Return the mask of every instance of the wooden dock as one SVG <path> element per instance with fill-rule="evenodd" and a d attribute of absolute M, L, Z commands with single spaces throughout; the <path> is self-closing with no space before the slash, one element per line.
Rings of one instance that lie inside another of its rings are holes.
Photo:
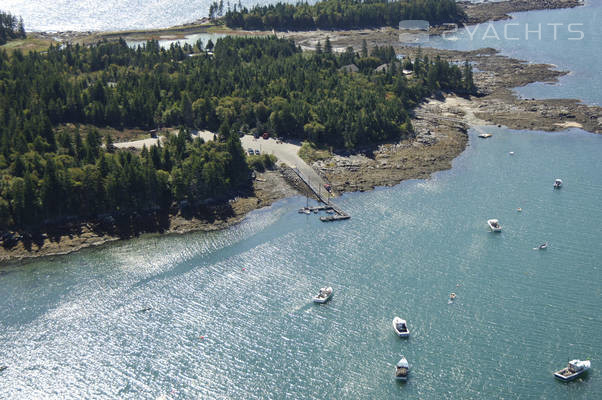
<path fill-rule="evenodd" d="M 325 188 L 323 191 L 319 185 L 317 190 L 311 183 L 297 168 L 293 168 L 293 170 L 297 175 L 306 185 L 313 193 L 320 202 L 324 204 L 323 206 L 313 207 L 307 208 L 312 212 L 333 210 L 334 214 L 332 215 L 319 217 L 322 222 L 330 222 L 334 221 L 350 219 L 352 217 L 345 212 L 335 204 L 330 201 L 329 191 L 328 193 Z"/>

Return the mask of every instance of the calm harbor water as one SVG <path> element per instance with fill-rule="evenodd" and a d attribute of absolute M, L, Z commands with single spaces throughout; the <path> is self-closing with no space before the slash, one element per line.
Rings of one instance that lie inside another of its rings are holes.
<path fill-rule="evenodd" d="M 593 399 L 602 394 L 602 315 L 602 239 L 599 228 L 602 223 L 602 137 L 575 130 L 559 133 L 524 132 L 488 127 L 494 137 L 483 141 L 471 133 L 470 147 L 454 161 L 454 167 L 425 181 L 407 181 L 393 188 L 344 195 L 337 202 L 354 217 L 342 223 L 324 224 L 315 217 L 296 214 L 306 199 L 294 197 L 250 214 L 244 222 L 226 231 L 163 237 L 149 236 L 65 256 L 0 267 L 0 364 L 10 368 L 0 373 L 0 399 L 53 398 L 235 398 L 249 399 L 434 398 Z M 35 29 L 107 29 L 174 25 L 206 14 L 207 2 L 74 1 L 4 1 L 0 8 L 24 15 Z M 598 44 L 469 43 L 462 39 L 440 45 L 461 48 L 493 46 L 514 57 L 555 64 L 575 72 L 555 86 L 533 85 L 519 91 L 529 97 L 576 97 L 601 105 L 599 57 Z M 591 358 L 594 367 L 583 380 L 564 385 L 551 376 L 570 358 Z M 601 4 L 591 1 L 587 8 L 516 15 L 543 24 L 580 13 L 596 23 Z M 408 384 L 393 381 L 393 367 L 403 353 L 413 368 Z M 404 341 L 394 336 L 390 322 L 396 314 L 408 320 L 413 337 Z M 317 306 L 310 299 L 324 284 L 334 286 L 335 294 L 329 305 Z M 498 217 L 505 230 L 500 234 L 488 233 L 486 219 Z M 566 186 L 554 192 L 552 182 L 559 176 Z M 551 245 L 544 252 L 532 249 L 545 240 Z M 114 7 L 111 14 L 98 14 L 102 7 Z M 171 6 L 164 14 L 156 11 L 167 2 Z M 199 16 L 193 12 L 199 4 L 205 5 Z M 448 305 L 450 291 L 459 297 Z"/>
<path fill-rule="evenodd" d="M 251 214 L 242 224 L 222 232 L 163 237 L 147 237 L 60 257 L 0 269 L 0 363 L 10 367 L 0 374 L 0 397 L 15 399 L 104 397 L 153 398 L 164 394 L 171 398 L 380 398 L 556 398 L 591 399 L 601 392 L 602 329 L 601 260 L 602 136 L 577 132 L 545 133 L 488 128 L 495 136 L 485 141 L 472 136 L 469 148 L 454 162 L 454 167 L 426 181 L 408 181 L 392 188 L 345 195 L 337 202 L 354 217 L 347 222 L 324 224 L 315 217 L 296 214 L 306 199 L 292 198 Z M 551 374 L 570 358 L 591 358 L 594 368 L 585 379 L 567 385 L 556 381 Z M 403 353 L 414 368 L 408 384 L 393 381 L 393 367 Z M 392 331 L 391 320 L 396 314 L 407 319 L 413 336 L 408 340 L 399 340 Z M 336 289 L 331 303 L 321 306 L 310 303 L 318 287 L 328 284 Z M 498 217 L 505 230 L 499 235 L 488 232 L 486 219 Z M 551 189 L 555 177 L 561 177 L 566 184 L 560 191 Z M 531 249 L 546 240 L 551 246 L 543 252 Z M 458 293 L 455 303 L 448 304 L 449 292 Z"/>
<path fill-rule="evenodd" d="M 106 30 L 143 29 L 168 27 L 193 21 L 199 18 L 208 16 L 209 5 L 215 0 L 63 0 L 2 0 L 1 9 L 23 16 L 27 29 L 34 31 L 63 31 L 72 30 L 77 31 Z M 240 0 L 241 4 L 248 7 L 258 4 L 267 4 L 277 2 L 268 0 Z M 232 0 L 231 5 L 238 4 L 238 0 Z M 295 3 L 297 1 L 283 0 L 283 2 Z M 224 2 L 225 8 L 228 2 Z"/>
<path fill-rule="evenodd" d="M 199 18 L 208 16 L 209 5 L 215 0 L 63 0 L 1 0 L 0 9 L 23 17 L 27 29 L 31 31 L 71 31 L 143 29 L 168 27 L 193 21 Z M 239 0 L 244 7 L 250 8 L 257 4 L 262 5 L 280 2 L 295 4 L 298 0 Z M 231 0 L 230 5 L 239 4 L 238 0 Z M 484 0 L 469 0 L 475 4 Z M 306 0 L 312 5 L 316 0 Z M 228 8 L 226 0 L 224 7 Z"/>
<path fill-rule="evenodd" d="M 519 95 L 528 98 L 576 98 L 590 104 L 602 105 L 602 44 L 602 0 L 586 0 L 586 6 L 570 9 L 534 11 L 523 13 L 515 13 L 512 20 L 494 22 L 490 24 L 483 24 L 462 29 L 455 35 L 443 37 L 432 37 L 429 43 L 424 44 L 432 47 L 461 50 L 473 50 L 486 47 L 496 48 L 506 55 L 531 62 L 555 64 L 559 70 L 571 71 L 568 75 L 561 78 L 558 84 L 535 83 L 516 90 Z M 457 40 L 447 40 L 453 37 Z"/>

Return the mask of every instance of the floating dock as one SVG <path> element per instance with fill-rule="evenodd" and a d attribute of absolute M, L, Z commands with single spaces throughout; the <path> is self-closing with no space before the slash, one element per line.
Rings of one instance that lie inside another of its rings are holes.
<path fill-rule="evenodd" d="M 345 212 L 335 204 L 330 201 L 330 196 L 325 196 L 321 193 L 328 193 L 326 190 L 322 191 L 320 187 L 318 190 L 312 186 L 310 181 L 296 168 L 293 168 L 293 170 L 297 175 L 306 185 L 314 194 L 319 201 L 324 204 L 323 206 L 313 207 L 309 207 L 308 209 L 313 212 L 316 211 L 326 211 L 331 210 L 335 213 L 332 215 L 319 217 L 322 222 L 329 222 L 341 220 L 346 220 L 351 218 L 351 216 Z"/>

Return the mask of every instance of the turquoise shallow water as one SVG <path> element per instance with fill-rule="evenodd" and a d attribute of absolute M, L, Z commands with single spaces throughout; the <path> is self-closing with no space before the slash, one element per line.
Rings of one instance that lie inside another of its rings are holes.
<path fill-rule="evenodd" d="M 292 198 L 251 214 L 244 222 L 227 231 L 164 237 L 145 237 L 75 254 L 0 268 L 0 363 L 10 367 L 0 374 L 0 397 L 14 399 L 43 398 L 155 398 L 165 393 L 169 398 L 304 398 L 450 398 L 593 399 L 602 392 L 601 246 L 602 136 L 577 132 L 534 133 L 488 128 L 495 136 L 484 141 L 471 134 L 470 146 L 454 163 L 454 167 L 426 181 L 408 181 L 392 188 L 345 195 L 337 202 L 354 217 L 347 222 L 324 224 L 315 217 L 296 214 L 306 199 Z M 594 368 L 584 380 L 567 384 L 556 382 L 551 373 L 570 358 L 591 358 Z M 393 367 L 403 353 L 413 368 L 408 384 L 393 381 Z M 407 318 L 413 337 L 400 341 L 392 331 L 391 320 L 397 315 Z M 318 287 L 328 284 L 336 289 L 331 303 L 321 306 L 310 303 Z M 502 234 L 489 233 L 485 220 L 496 216 L 504 227 Z M 551 189 L 555 177 L 561 177 L 566 184 L 560 191 Z M 545 252 L 531 249 L 545 240 L 551 244 Z M 458 294 L 455 304 L 447 304 L 450 291 Z"/>
<path fill-rule="evenodd" d="M 555 64 L 559 70 L 570 71 L 568 75 L 561 77 L 557 84 L 536 83 L 516 90 L 519 95 L 528 98 L 575 98 L 591 104 L 602 105 L 602 0 L 586 0 L 585 6 L 571 9 L 532 11 L 513 14 L 512 20 L 496 22 L 460 29 L 457 34 L 444 37 L 434 37 L 424 46 L 460 50 L 472 50 L 487 47 L 492 47 L 501 51 L 504 55 L 532 62 Z M 451 38 L 458 40 L 447 40 Z"/>

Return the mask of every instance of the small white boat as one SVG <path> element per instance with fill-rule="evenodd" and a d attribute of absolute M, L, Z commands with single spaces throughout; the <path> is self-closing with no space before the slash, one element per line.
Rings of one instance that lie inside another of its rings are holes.
<path fill-rule="evenodd" d="M 540 245 L 535 248 L 532 249 L 536 250 L 543 250 L 547 249 L 548 245 L 548 243 L 546 242 Z"/>
<path fill-rule="evenodd" d="M 592 363 L 588 360 L 584 361 L 578 360 L 573 360 L 568 363 L 568 366 L 554 373 L 555 377 L 563 381 L 570 381 L 576 378 L 590 369 Z"/>
<path fill-rule="evenodd" d="M 562 187 L 563 181 L 560 179 L 556 179 L 554 185 L 554 189 L 558 189 Z"/>
<path fill-rule="evenodd" d="M 407 326 L 407 322 L 399 317 L 395 317 L 393 320 L 393 327 L 396 334 L 400 337 L 405 338 L 410 336 L 410 332 Z"/>
<path fill-rule="evenodd" d="M 480 138 L 488 138 L 492 137 L 492 134 L 488 133 L 482 133 L 477 136 Z"/>
<path fill-rule="evenodd" d="M 514 155 L 515 153 L 512 151 L 509 152 L 510 155 Z"/>
<path fill-rule="evenodd" d="M 395 374 L 395 379 L 400 380 L 407 381 L 410 370 L 409 364 L 405 356 L 402 356 L 402 357 L 396 365 Z"/>
<path fill-rule="evenodd" d="M 333 294 L 333 290 L 332 287 L 325 287 L 320 289 L 319 293 L 313 298 L 313 302 L 322 304 L 327 302 L 331 298 Z"/>
<path fill-rule="evenodd" d="M 494 232 L 501 232 L 502 230 L 502 228 L 497 219 L 490 219 L 486 221 L 490 229 Z"/>

